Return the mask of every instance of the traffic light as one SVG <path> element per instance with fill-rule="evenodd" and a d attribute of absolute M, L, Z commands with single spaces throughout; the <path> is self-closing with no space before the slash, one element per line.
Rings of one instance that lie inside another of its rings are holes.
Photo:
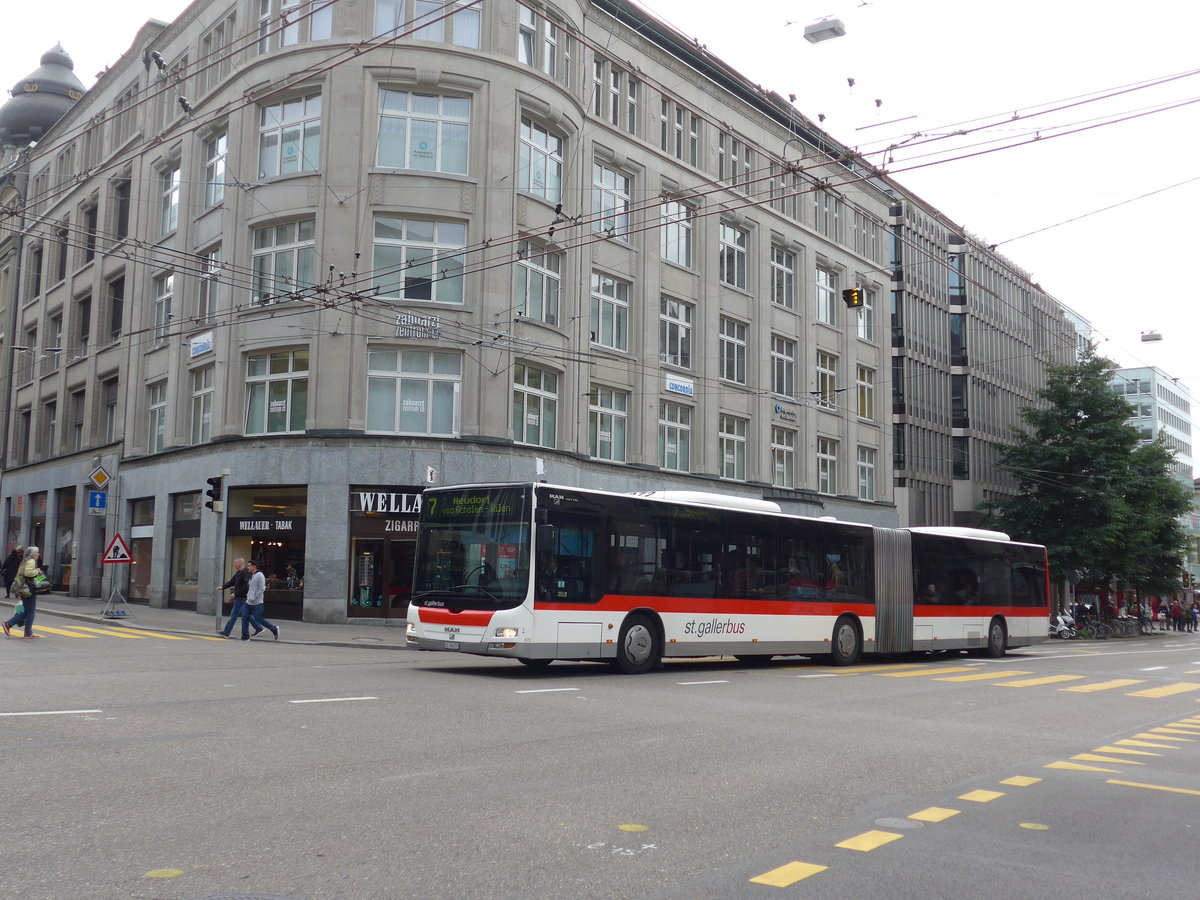
<path fill-rule="evenodd" d="M 864 305 L 864 293 L 862 288 L 847 288 L 842 291 L 842 298 L 845 304 L 849 308 L 862 308 Z"/>
<path fill-rule="evenodd" d="M 205 493 L 209 499 L 205 502 L 205 507 L 216 513 L 223 513 L 222 491 L 223 487 L 223 478 L 219 476 L 207 478 L 207 483 L 210 487 Z"/>

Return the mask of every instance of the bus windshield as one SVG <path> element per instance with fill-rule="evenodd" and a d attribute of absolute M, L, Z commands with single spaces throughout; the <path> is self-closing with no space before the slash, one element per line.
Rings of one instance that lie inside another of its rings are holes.
<path fill-rule="evenodd" d="M 430 605 L 455 609 L 504 609 L 520 605 L 528 593 L 530 550 L 530 495 L 528 487 L 506 487 L 495 489 L 484 488 L 427 492 L 423 499 L 417 551 L 417 568 L 414 574 L 413 601 L 418 606 Z"/>

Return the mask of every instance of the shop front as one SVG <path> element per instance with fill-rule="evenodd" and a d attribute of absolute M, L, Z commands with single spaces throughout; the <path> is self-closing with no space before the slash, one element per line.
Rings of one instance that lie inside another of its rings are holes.
<path fill-rule="evenodd" d="M 231 575 L 233 559 L 257 560 L 267 582 L 265 613 L 268 619 L 302 620 L 303 614 L 307 488 L 260 486 L 229 489 L 226 516 L 225 580 Z"/>
<path fill-rule="evenodd" d="M 196 610 L 199 575 L 199 552 L 201 521 L 199 492 L 171 496 L 172 517 L 171 576 L 169 587 L 168 608 Z"/>
<path fill-rule="evenodd" d="M 351 485 L 349 493 L 350 537 L 351 542 L 347 610 L 347 617 L 405 618 L 411 590 L 418 518 L 421 506 L 421 489 L 417 487 L 391 486 Z"/>

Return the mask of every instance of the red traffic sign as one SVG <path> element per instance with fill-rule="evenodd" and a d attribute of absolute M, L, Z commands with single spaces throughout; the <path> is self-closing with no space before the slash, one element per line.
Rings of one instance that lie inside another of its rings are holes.
<path fill-rule="evenodd" d="M 109 564 L 132 563 L 132 557 L 127 545 L 121 537 L 119 533 L 115 533 L 103 555 L 101 561 L 104 564 Z"/>

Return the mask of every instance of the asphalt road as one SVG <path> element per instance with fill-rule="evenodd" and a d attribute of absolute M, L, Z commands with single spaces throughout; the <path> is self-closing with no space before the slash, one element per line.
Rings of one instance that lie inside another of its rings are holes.
<path fill-rule="evenodd" d="M 1200 634 L 1045 645 L 995 661 L 959 655 L 887 659 L 844 670 L 797 658 L 754 669 L 730 660 L 673 663 L 645 676 L 620 676 L 599 665 L 556 664 L 544 670 L 461 656 L 151 636 L 116 638 L 99 630 L 88 639 L 53 633 L 38 642 L 0 638 L 0 742 L 8 776 L 0 820 L 0 896 L 18 898 L 658 898 L 684 900 L 888 897 L 1175 898 L 1194 895 L 1200 807 Z M 40 616 L 38 624 L 86 634 L 75 623 Z"/>

